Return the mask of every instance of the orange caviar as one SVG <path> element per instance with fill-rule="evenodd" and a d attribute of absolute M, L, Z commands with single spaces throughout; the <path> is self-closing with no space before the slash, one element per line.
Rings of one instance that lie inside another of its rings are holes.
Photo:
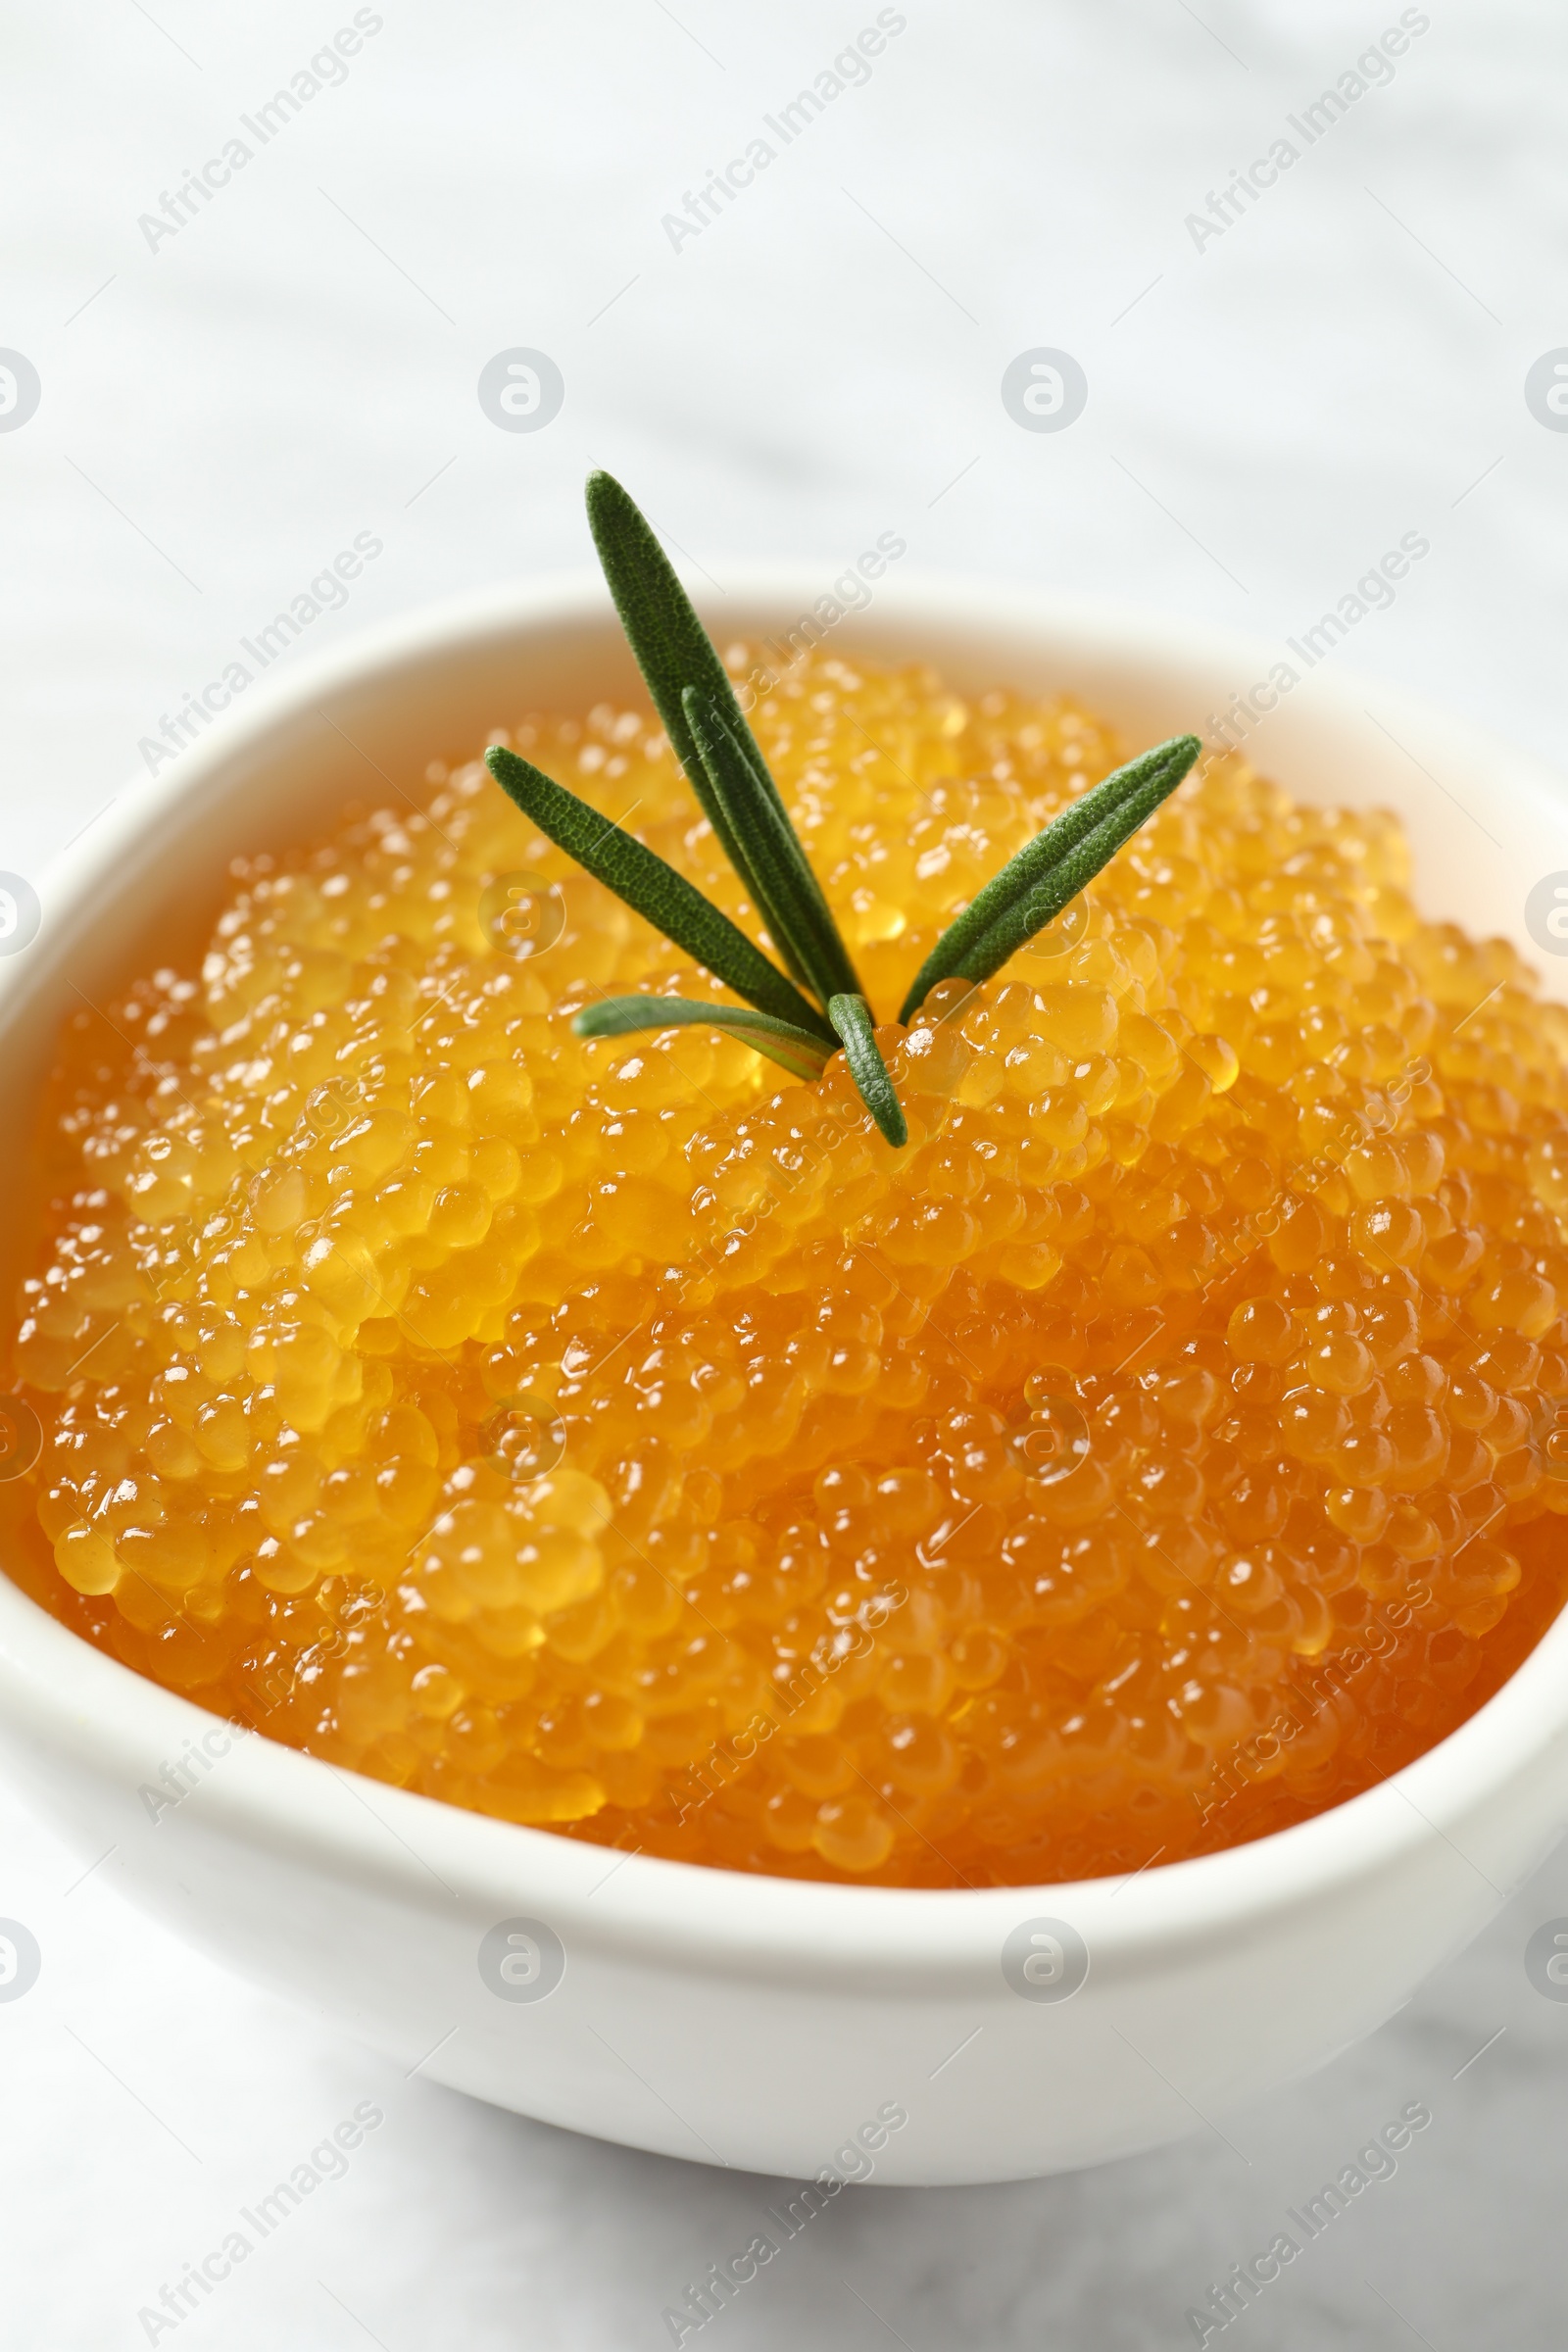
<path fill-rule="evenodd" d="M 47 1239 L 22 1303 L 14 1374 L 46 1430 L 37 1468 L 0 1488 L 15 1575 L 61 1619 L 145 1675 L 335 1763 L 513 1821 L 733 1869 L 935 1886 L 1102 1874 L 1254 1838 L 1360 1789 L 1456 1725 L 1512 1669 L 1563 1599 L 1558 1403 L 1568 1389 L 1568 1022 L 1508 947 L 1417 919 L 1398 826 L 1381 811 L 1302 808 L 1233 756 L 1193 776 L 1068 914 L 979 992 L 945 982 L 912 1032 L 880 1031 L 911 1130 L 903 1153 L 875 1134 L 838 1059 L 814 1087 L 702 1029 L 583 1045 L 570 1015 L 605 991 L 720 992 L 534 832 L 476 763 L 433 771 L 393 808 L 351 809 L 316 844 L 237 860 L 200 979 L 163 969 L 69 1026 L 43 1123 Z M 1037 828 L 1115 762 L 1111 735 L 1078 710 L 994 692 L 966 704 L 921 669 L 885 673 L 815 656 L 774 682 L 751 716 L 877 1007 L 894 1006 L 943 925 Z M 737 884 L 645 710 L 525 723 L 510 738 L 747 919 Z"/>

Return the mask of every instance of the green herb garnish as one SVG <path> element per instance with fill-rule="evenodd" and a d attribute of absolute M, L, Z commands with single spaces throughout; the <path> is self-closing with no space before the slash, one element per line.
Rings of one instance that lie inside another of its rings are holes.
<path fill-rule="evenodd" d="M 734 1035 L 798 1078 L 816 1079 L 840 1047 L 866 1108 L 891 1146 L 904 1146 L 908 1130 L 874 1033 L 874 1022 L 850 954 L 717 654 L 644 515 L 612 476 L 596 471 L 586 486 L 590 525 L 617 612 L 676 758 L 788 973 L 779 969 L 733 921 L 664 860 L 519 756 L 498 745 L 485 754 L 491 775 L 544 834 L 754 1009 L 648 995 L 613 998 L 579 1011 L 572 1026 L 587 1039 L 699 1023 Z M 899 1017 L 906 1026 L 936 982 L 953 976 L 983 983 L 1081 892 L 1186 775 L 1202 747 L 1191 734 L 1152 749 L 1093 788 L 1021 850 L 944 933 L 908 992 Z"/>

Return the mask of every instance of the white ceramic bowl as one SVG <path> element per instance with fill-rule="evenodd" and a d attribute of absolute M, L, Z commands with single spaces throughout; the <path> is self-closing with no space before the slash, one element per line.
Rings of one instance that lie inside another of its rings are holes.
<path fill-rule="evenodd" d="M 978 2182 L 1073 2168 L 1161 2143 L 1318 2064 L 1392 2014 L 1432 1967 L 1476 1933 L 1568 1823 L 1568 1621 L 1556 1624 L 1501 1693 L 1441 1745 L 1376 1788 L 1302 1825 L 1235 1850 L 1090 1884 L 968 1892 L 900 1891 L 745 1877 L 607 1850 L 464 1812 L 343 1772 L 257 1736 L 232 1742 L 212 1717 L 80 1642 L 0 1577 L 0 1747 L 7 1772 L 65 1838 L 130 1896 L 214 1956 L 438 2080 L 529 2115 L 651 2150 L 786 2175 L 864 2173 L 884 2182 Z M 577 707 L 634 683 L 602 589 L 577 580 L 496 591 L 374 632 L 245 700 L 157 782 L 136 784 L 45 880 L 40 935 L 0 967 L 0 1123 L 24 1134 L 61 1015 L 145 956 L 195 951 L 231 854 L 311 831 L 344 798 L 381 796 L 533 707 Z M 1330 661 L 1291 688 L 1251 740 L 1258 762 L 1303 799 L 1393 804 L 1411 829 L 1426 910 L 1519 937 L 1529 885 L 1568 861 L 1564 805 L 1552 780 L 1519 754 L 1345 677 Z M 955 684 L 1071 690 L 1120 724 L 1131 747 L 1209 722 L 1281 656 L 1210 629 L 1075 600 L 889 579 L 834 642 L 939 663 Z M 1041 1918 L 1067 1923 L 1088 1947 L 1088 1980 L 1066 2000 L 1020 1998 L 1000 1965 L 1008 1935 Z M 790 624 L 821 583 L 771 574 L 741 583 L 709 618 L 722 642 Z M 549 1931 L 514 1947 L 514 1994 L 538 1994 L 532 1952 L 560 1939 L 565 1971 L 544 1997 L 499 1997 L 479 1969 L 481 1939 L 518 1919 Z M 211 1771 L 154 1824 L 138 1791 L 205 1737 Z"/>

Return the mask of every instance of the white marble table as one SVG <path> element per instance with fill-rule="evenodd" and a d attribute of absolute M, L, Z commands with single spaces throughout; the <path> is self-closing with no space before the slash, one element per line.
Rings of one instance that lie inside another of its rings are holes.
<path fill-rule="evenodd" d="M 362 532 L 382 543 L 341 606 L 307 620 L 281 664 L 376 615 L 493 577 L 583 563 L 579 477 L 592 461 L 619 471 L 674 542 L 722 586 L 726 562 L 771 554 L 820 564 L 824 584 L 879 530 L 904 533 L 910 564 L 1126 593 L 1285 638 L 1310 623 L 1407 530 L 1430 537 L 1431 556 L 1339 656 L 1558 753 L 1568 442 L 1526 409 L 1526 369 L 1568 338 L 1561 270 L 1568 198 L 1560 126 L 1568 24 L 1541 0 L 1434 2 L 1393 71 L 1307 138 L 1290 128 L 1402 13 L 1345 0 L 997 0 L 984 12 L 910 0 L 871 66 L 785 138 L 767 128 L 878 17 L 870 1 L 603 0 L 590 10 L 380 0 L 294 112 L 272 104 L 358 12 L 282 0 L 263 13 L 195 0 L 91 0 L 72 11 L 11 13 L 1 173 L 9 234 L 0 339 L 38 370 L 38 412 L 0 439 L 5 538 L 0 866 L 30 874 L 156 756 L 142 749 Z M 27 1922 L 46 1955 L 37 1986 L 0 2011 L 0 2236 L 7 2244 L 6 2341 L 32 2352 L 107 2352 L 150 2340 L 137 2313 L 361 2101 L 385 2115 L 349 2163 L 206 2302 L 154 2339 L 237 2352 L 659 2346 L 682 2284 L 747 2237 L 773 2185 L 573 2140 L 413 2081 L 193 1959 L 9 1809 L 0 1812 L 0 1914 Z M 1527 1936 L 1568 1906 L 1565 1855 L 1395 2022 L 1317 2078 L 1163 2154 L 1048 2184 L 846 2196 L 704 2334 L 732 2347 L 1152 2347 L 1197 2340 L 1183 2314 L 1409 2101 L 1430 2105 L 1432 2125 L 1233 2327 L 1253 2346 L 1557 2344 L 1568 2007 L 1539 1997 L 1522 1968 Z M 1007 363 L 1035 347 L 1065 348 L 1086 372 L 1089 404 L 1068 431 L 1022 432 L 998 392 Z M 485 363 L 517 346 L 548 353 L 565 384 L 562 413 L 539 432 L 499 431 L 475 397 Z M 1187 225 L 1282 136 L 1299 153 L 1218 235 Z M 776 153 L 691 236 L 663 224 L 760 137 Z M 179 188 L 238 137 L 252 152 L 183 200 Z"/>

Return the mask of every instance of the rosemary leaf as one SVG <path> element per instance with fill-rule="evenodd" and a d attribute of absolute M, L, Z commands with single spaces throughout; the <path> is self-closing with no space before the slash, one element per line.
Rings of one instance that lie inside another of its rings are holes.
<path fill-rule="evenodd" d="M 649 995 L 632 995 L 604 1001 L 582 1009 L 575 1017 L 572 1028 L 579 1037 L 597 1039 L 686 1025 L 710 1027 L 736 1037 L 800 1079 L 819 1081 L 831 1048 L 815 1035 L 755 1010 Z"/>
<path fill-rule="evenodd" d="M 847 1062 L 859 1093 L 883 1136 L 896 1150 L 907 1142 L 906 1122 L 875 1038 L 870 1012 L 863 996 L 849 993 L 835 996 L 827 1005 L 828 1017 L 843 1044 Z"/>
<path fill-rule="evenodd" d="M 954 975 L 981 982 L 989 977 L 1082 890 L 1184 778 L 1202 748 L 1200 738 L 1190 735 L 1173 738 L 1140 756 L 1091 789 L 1020 850 L 938 940 L 907 993 L 899 1020 L 906 1025 L 937 981 Z"/>
<path fill-rule="evenodd" d="M 1025 943 L 1047 925 L 1130 840 L 1174 786 L 1157 772 L 1127 797 L 1035 882 L 1034 887 L 1007 905 L 978 940 L 972 943 L 956 967 L 957 975 L 979 984 L 992 977 Z"/>
<path fill-rule="evenodd" d="M 787 1025 L 823 1038 L 832 1051 L 832 1036 L 818 1011 L 738 927 L 678 872 L 629 834 L 512 751 L 495 746 L 485 755 L 490 773 L 507 794 L 556 845 L 736 994 Z"/>
<path fill-rule="evenodd" d="M 594 471 L 585 486 L 588 516 L 601 564 L 628 641 L 674 752 L 731 865 L 743 881 L 771 936 L 777 938 L 762 890 L 710 786 L 682 706 L 683 689 L 696 687 L 706 707 L 720 715 L 739 745 L 761 790 L 788 823 L 777 788 L 741 710 L 726 670 L 649 522 L 621 485 L 606 471 Z"/>
<path fill-rule="evenodd" d="M 762 894 L 769 934 L 825 1005 L 835 996 L 860 994 L 860 985 L 842 938 L 783 806 L 762 792 L 741 746 L 720 710 L 705 701 L 699 690 L 688 686 L 682 696 L 683 712 L 711 790 Z"/>

